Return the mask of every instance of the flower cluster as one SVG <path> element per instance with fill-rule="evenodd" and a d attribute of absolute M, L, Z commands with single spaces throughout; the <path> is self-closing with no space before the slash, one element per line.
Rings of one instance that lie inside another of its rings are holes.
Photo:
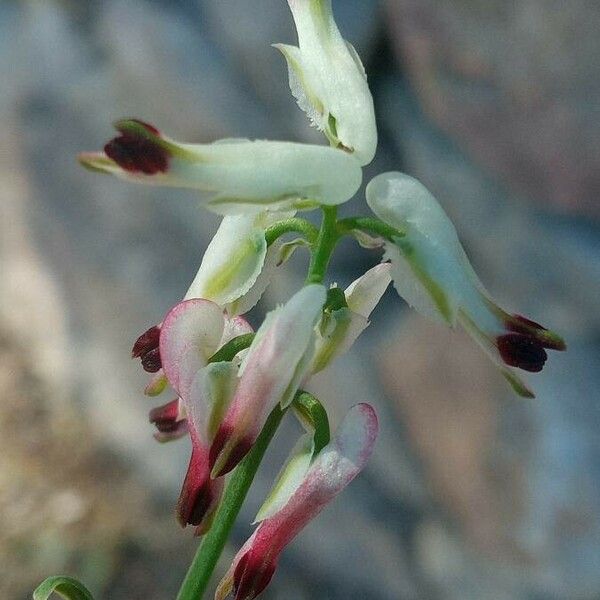
<path fill-rule="evenodd" d="M 562 338 L 531 320 L 504 311 L 490 297 L 472 269 L 451 222 L 437 201 L 420 183 L 405 174 L 390 172 L 375 177 L 366 188 L 366 200 L 375 216 L 337 219 L 336 207 L 353 197 L 362 182 L 362 167 L 372 160 L 378 143 L 373 104 L 361 58 L 340 33 L 333 18 L 331 0 L 288 0 L 298 33 L 298 46 L 276 44 L 288 63 L 290 89 L 314 126 L 323 132 L 331 146 L 278 141 L 226 139 L 209 144 L 178 143 L 142 120 L 126 119 L 114 124 L 119 134 L 105 145 L 103 152 L 80 154 L 80 162 L 90 169 L 135 182 L 199 190 L 201 204 L 224 217 L 184 298 L 135 342 L 132 354 L 152 376 L 145 393 L 154 397 L 170 387 L 175 398 L 149 412 L 159 442 L 189 436 L 193 450 L 177 506 L 177 517 L 182 526 L 193 525 L 198 534 L 208 533 L 224 501 L 225 477 L 253 452 L 270 416 L 291 410 L 308 430 L 299 440 L 257 518 L 258 527 L 237 554 L 215 597 L 249 600 L 261 593 L 272 577 L 280 552 L 311 519 L 363 469 L 372 451 L 378 427 L 374 409 L 367 404 L 358 404 L 348 412 L 330 441 L 328 427 L 307 408 L 305 388 L 311 377 L 348 349 L 367 326 L 370 315 L 392 280 L 398 294 L 417 310 L 452 327 L 459 322 L 499 366 L 502 373 L 520 396 L 534 396 L 515 370 L 541 371 L 548 349 L 564 350 Z M 307 284 L 282 305 L 270 312 L 255 333 L 243 316 L 257 303 L 276 272 L 296 248 L 307 248 L 311 255 Z M 384 248 L 383 261 L 344 289 L 323 285 L 328 262 L 338 240 L 348 234 L 368 248 Z M 318 208 L 324 213 L 320 229 L 298 214 Z M 285 242 L 281 238 L 291 232 L 298 237 Z"/>

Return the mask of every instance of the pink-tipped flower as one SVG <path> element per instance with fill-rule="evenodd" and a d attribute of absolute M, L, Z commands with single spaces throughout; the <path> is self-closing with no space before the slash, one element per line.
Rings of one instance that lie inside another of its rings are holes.
<path fill-rule="evenodd" d="M 269 507 L 261 509 L 261 521 L 257 528 L 235 557 L 229 570 L 219 585 L 215 596 L 215 600 L 223 600 L 231 593 L 235 600 L 252 600 L 262 592 L 272 578 L 281 552 L 305 526 L 355 478 L 365 466 L 372 452 L 378 431 L 377 417 L 372 407 L 367 404 L 358 404 L 350 410 L 340 425 L 333 440 L 310 462 L 304 460 L 290 461 L 275 486 L 276 492 L 269 497 Z M 298 470 L 304 471 L 299 477 Z"/>
<path fill-rule="evenodd" d="M 110 174 L 130 181 L 158 185 L 196 189 L 207 193 L 202 205 L 220 214 L 256 213 L 262 210 L 290 210 L 316 207 L 320 204 L 337 205 L 350 199 L 361 185 L 362 173 L 358 160 L 353 156 L 325 146 L 278 141 L 232 139 L 206 144 L 192 144 L 180 143 L 164 135 L 151 125 L 135 119 L 123 119 L 114 124 L 120 135 L 107 143 L 103 152 L 80 153 L 79 160 L 82 165 L 94 171 Z"/>
<path fill-rule="evenodd" d="M 183 412 L 192 443 L 192 454 L 177 506 L 177 517 L 182 526 L 189 524 L 195 525 L 197 534 L 203 534 L 210 526 L 212 517 L 220 499 L 224 481 L 210 479 L 209 450 L 217 427 L 232 398 L 237 380 L 238 362 L 221 362 L 208 364 L 208 359 L 224 344 L 238 335 L 252 330 L 242 318 L 229 319 L 225 317 L 221 308 L 213 302 L 201 299 L 190 299 L 177 304 L 166 316 L 161 326 L 160 351 L 164 372 L 170 383 L 179 395 L 178 406 L 173 403 L 165 406 L 155 414 L 155 420 L 165 429 L 181 427 L 175 423 L 181 419 Z"/>
<path fill-rule="evenodd" d="M 516 374 L 514 367 L 531 372 L 541 371 L 547 358 L 546 349 L 565 350 L 565 343 L 557 334 L 526 318 L 507 313 L 492 300 L 472 268 L 450 220 L 436 200 L 422 184 L 407 175 L 392 172 L 379 175 L 369 183 L 366 190 L 367 202 L 376 215 L 399 230 L 400 234 L 394 243 L 387 242 L 385 258 L 391 260 L 394 285 L 399 294 L 417 311 L 453 326 L 459 321 L 475 340 L 501 368 L 501 372 L 520 396 L 533 397 L 533 393 Z"/>
<path fill-rule="evenodd" d="M 324 369 L 336 358 L 347 352 L 359 336 L 369 324 L 369 316 L 381 298 L 391 281 L 390 270 L 392 266 L 388 263 L 382 263 L 370 269 L 348 286 L 344 293 L 345 300 L 347 305 L 330 311 L 326 311 L 317 329 L 317 335 L 316 350 L 311 369 L 312 374 Z"/>
<path fill-rule="evenodd" d="M 252 447 L 269 414 L 279 402 L 283 408 L 288 405 L 309 370 L 314 351 L 315 337 L 315 325 L 321 314 L 326 295 L 323 285 L 314 284 L 302 288 L 283 306 L 278 308 L 267 315 L 240 367 L 240 378 L 234 398 L 218 430 L 211 448 L 210 457 L 213 476 L 219 476 L 233 469 Z"/>

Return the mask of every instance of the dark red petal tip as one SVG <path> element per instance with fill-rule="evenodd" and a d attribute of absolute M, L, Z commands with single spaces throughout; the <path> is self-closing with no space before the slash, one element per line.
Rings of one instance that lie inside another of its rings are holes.
<path fill-rule="evenodd" d="M 213 477 L 219 477 L 224 475 L 231 471 L 244 458 L 251 448 L 254 440 L 247 438 L 240 440 L 230 450 L 224 463 L 220 468 L 218 472 L 213 472 L 216 464 L 220 456 L 233 436 L 233 429 L 225 425 L 221 425 L 214 439 L 209 452 L 209 464 Z"/>
<path fill-rule="evenodd" d="M 178 427 L 179 405 L 179 399 L 175 399 L 164 405 L 156 407 L 150 410 L 149 415 L 149 421 L 156 426 L 157 430 L 164 433 L 176 431 Z"/>
<path fill-rule="evenodd" d="M 136 341 L 132 349 L 132 358 L 140 358 L 144 370 L 150 373 L 156 373 L 161 369 L 162 365 L 159 348 L 160 326 L 153 326 L 141 335 Z"/>
<path fill-rule="evenodd" d="M 532 336 L 518 333 L 511 333 L 497 337 L 497 346 L 503 360 L 507 365 L 525 370 L 531 372 L 538 372 L 542 370 L 547 358 L 547 354 L 539 340 Z"/>
<path fill-rule="evenodd" d="M 257 556 L 257 553 L 250 550 L 240 558 L 234 572 L 234 595 L 235 600 L 252 600 L 258 596 L 267 586 L 270 582 L 276 569 L 276 562 L 267 560 L 262 556 Z"/>
<path fill-rule="evenodd" d="M 104 147 L 104 152 L 123 169 L 130 172 L 151 175 L 168 170 L 170 154 L 163 146 L 133 128 L 124 126 L 128 123 L 135 123 L 154 136 L 160 136 L 160 132 L 150 124 L 136 119 L 124 120 L 116 124 L 117 129 L 121 132 L 121 135 L 110 140 Z"/>
<path fill-rule="evenodd" d="M 158 326 L 154 325 L 138 337 L 132 348 L 132 358 L 138 358 L 151 350 L 158 348 L 160 335 L 160 329 Z"/>
<path fill-rule="evenodd" d="M 160 353 L 159 348 L 156 348 L 144 354 L 141 358 L 141 362 L 143 369 L 147 372 L 152 373 L 156 373 L 161 369 L 162 365 Z"/>
<path fill-rule="evenodd" d="M 199 526 L 213 502 L 213 491 L 205 462 L 205 455 L 195 449 L 193 449 L 185 479 L 182 488 L 178 501 L 176 510 L 178 522 L 184 527 L 189 524 Z"/>

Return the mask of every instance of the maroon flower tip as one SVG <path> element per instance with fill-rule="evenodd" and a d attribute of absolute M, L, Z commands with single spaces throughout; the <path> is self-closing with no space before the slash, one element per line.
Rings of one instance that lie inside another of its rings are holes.
<path fill-rule="evenodd" d="M 276 569 L 276 562 L 269 561 L 265 561 L 263 556 L 256 556 L 255 552 L 250 550 L 240 558 L 234 572 L 234 588 L 235 600 L 252 600 L 258 596 L 269 584 Z"/>
<path fill-rule="evenodd" d="M 160 370 L 162 365 L 159 348 L 160 326 L 153 326 L 141 335 L 136 341 L 132 349 L 132 358 L 140 358 L 144 370 L 150 373 L 154 373 Z"/>
<path fill-rule="evenodd" d="M 540 324 L 521 315 L 515 314 L 505 321 L 506 328 L 511 331 L 536 338 L 544 348 L 560 351 L 566 350 L 566 345 L 563 339 L 559 336 L 546 328 Z"/>
<path fill-rule="evenodd" d="M 244 438 L 236 443 L 236 444 L 229 452 L 226 461 L 217 473 L 212 473 L 213 477 L 220 477 L 231 471 L 245 456 L 250 451 L 254 441 L 248 438 Z M 209 452 L 209 465 L 212 472 L 220 455 L 233 435 L 233 429 L 229 426 L 221 425 L 214 439 Z"/>
<path fill-rule="evenodd" d="M 159 432 L 166 433 L 173 432 L 178 429 L 179 403 L 179 399 L 175 399 L 166 404 L 152 409 L 149 411 L 149 419 L 150 423 L 154 424 Z"/>
<path fill-rule="evenodd" d="M 160 329 L 158 326 L 154 325 L 138 337 L 132 348 L 132 358 L 139 358 L 144 354 L 159 347 Z"/>
<path fill-rule="evenodd" d="M 141 358 L 141 362 L 143 369 L 147 372 L 152 373 L 156 373 L 161 369 L 162 365 L 160 353 L 159 348 L 155 348 L 145 353 Z"/>
<path fill-rule="evenodd" d="M 127 171 L 136 173 L 140 172 L 149 175 L 167 171 L 170 155 L 168 151 L 154 140 L 150 139 L 139 133 L 117 126 L 121 135 L 110 140 L 104 147 L 104 152 L 122 168 Z M 154 136 L 160 136 L 160 132 L 151 125 L 136 119 L 130 119 L 140 125 Z"/>
<path fill-rule="evenodd" d="M 531 335 L 526 335 L 519 333 L 510 333 L 497 337 L 497 347 L 504 362 L 508 365 L 513 367 L 517 367 L 530 372 L 538 372 L 542 370 L 547 358 L 547 354 L 539 340 Z"/>
<path fill-rule="evenodd" d="M 178 520 L 182 527 L 188 525 L 199 526 L 204 518 L 211 505 L 213 498 L 212 490 L 208 479 L 204 484 L 196 488 L 186 497 L 184 502 L 180 501 L 177 507 L 177 514 Z"/>
<path fill-rule="evenodd" d="M 189 524 L 196 526 L 200 525 L 210 507 L 213 500 L 213 492 L 210 479 L 206 467 L 205 456 L 194 447 L 191 456 L 186 475 L 178 501 L 176 510 L 178 522 L 184 527 Z"/>

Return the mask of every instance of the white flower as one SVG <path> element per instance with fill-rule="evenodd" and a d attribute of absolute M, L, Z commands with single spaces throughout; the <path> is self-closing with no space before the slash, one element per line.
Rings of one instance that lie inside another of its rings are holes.
<path fill-rule="evenodd" d="M 559 336 L 531 320 L 505 312 L 492 300 L 475 273 L 458 238 L 454 227 L 442 208 L 425 187 L 413 178 L 401 173 L 393 172 L 378 175 L 368 185 L 366 191 L 368 204 L 377 216 L 402 232 L 392 243 L 386 242 L 385 259 L 391 260 L 394 285 L 399 294 L 413 307 L 423 314 L 453 326 L 459 321 L 474 339 L 500 367 L 502 373 L 518 394 L 532 398 L 532 393 L 511 368 L 515 367 L 534 372 L 542 370 L 546 357 L 545 349 L 565 350 L 565 344 Z"/>
<path fill-rule="evenodd" d="M 256 213 L 262 210 L 289 210 L 313 208 L 319 205 L 336 205 L 345 202 L 355 194 L 362 180 L 362 173 L 359 162 L 352 156 L 329 147 L 280 141 L 221 140 L 211 144 L 181 144 L 163 135 L 154 127 L 138 120 L 130 119 L 117 122 L 115 126 L 121 135 L 108 142 L 101 153 L 81 153 L 78 158 L 83 165 L 92 170 L 110 174 L 130 181 L 159 185 L 196 189 L 213 194 L 203 200 L 206 207 L 220 214 Z"/>
<path fill-rule="evenodd" d="M 372 97 L 367 82 L 365 70 L 357 53 L 350 43 L 343 39 L 333 17 L 331 0 L 288 0 L 297 29 L 299 47 L 283 44 L 273 45 L 283 53 L 288 65 L 290 88 L 299 105 L 316 127 L 323 131 L 333 145 L 354 153 L 362 165 L 369 164 L 375 155 L 377 143 L 377 132 Z"/>

